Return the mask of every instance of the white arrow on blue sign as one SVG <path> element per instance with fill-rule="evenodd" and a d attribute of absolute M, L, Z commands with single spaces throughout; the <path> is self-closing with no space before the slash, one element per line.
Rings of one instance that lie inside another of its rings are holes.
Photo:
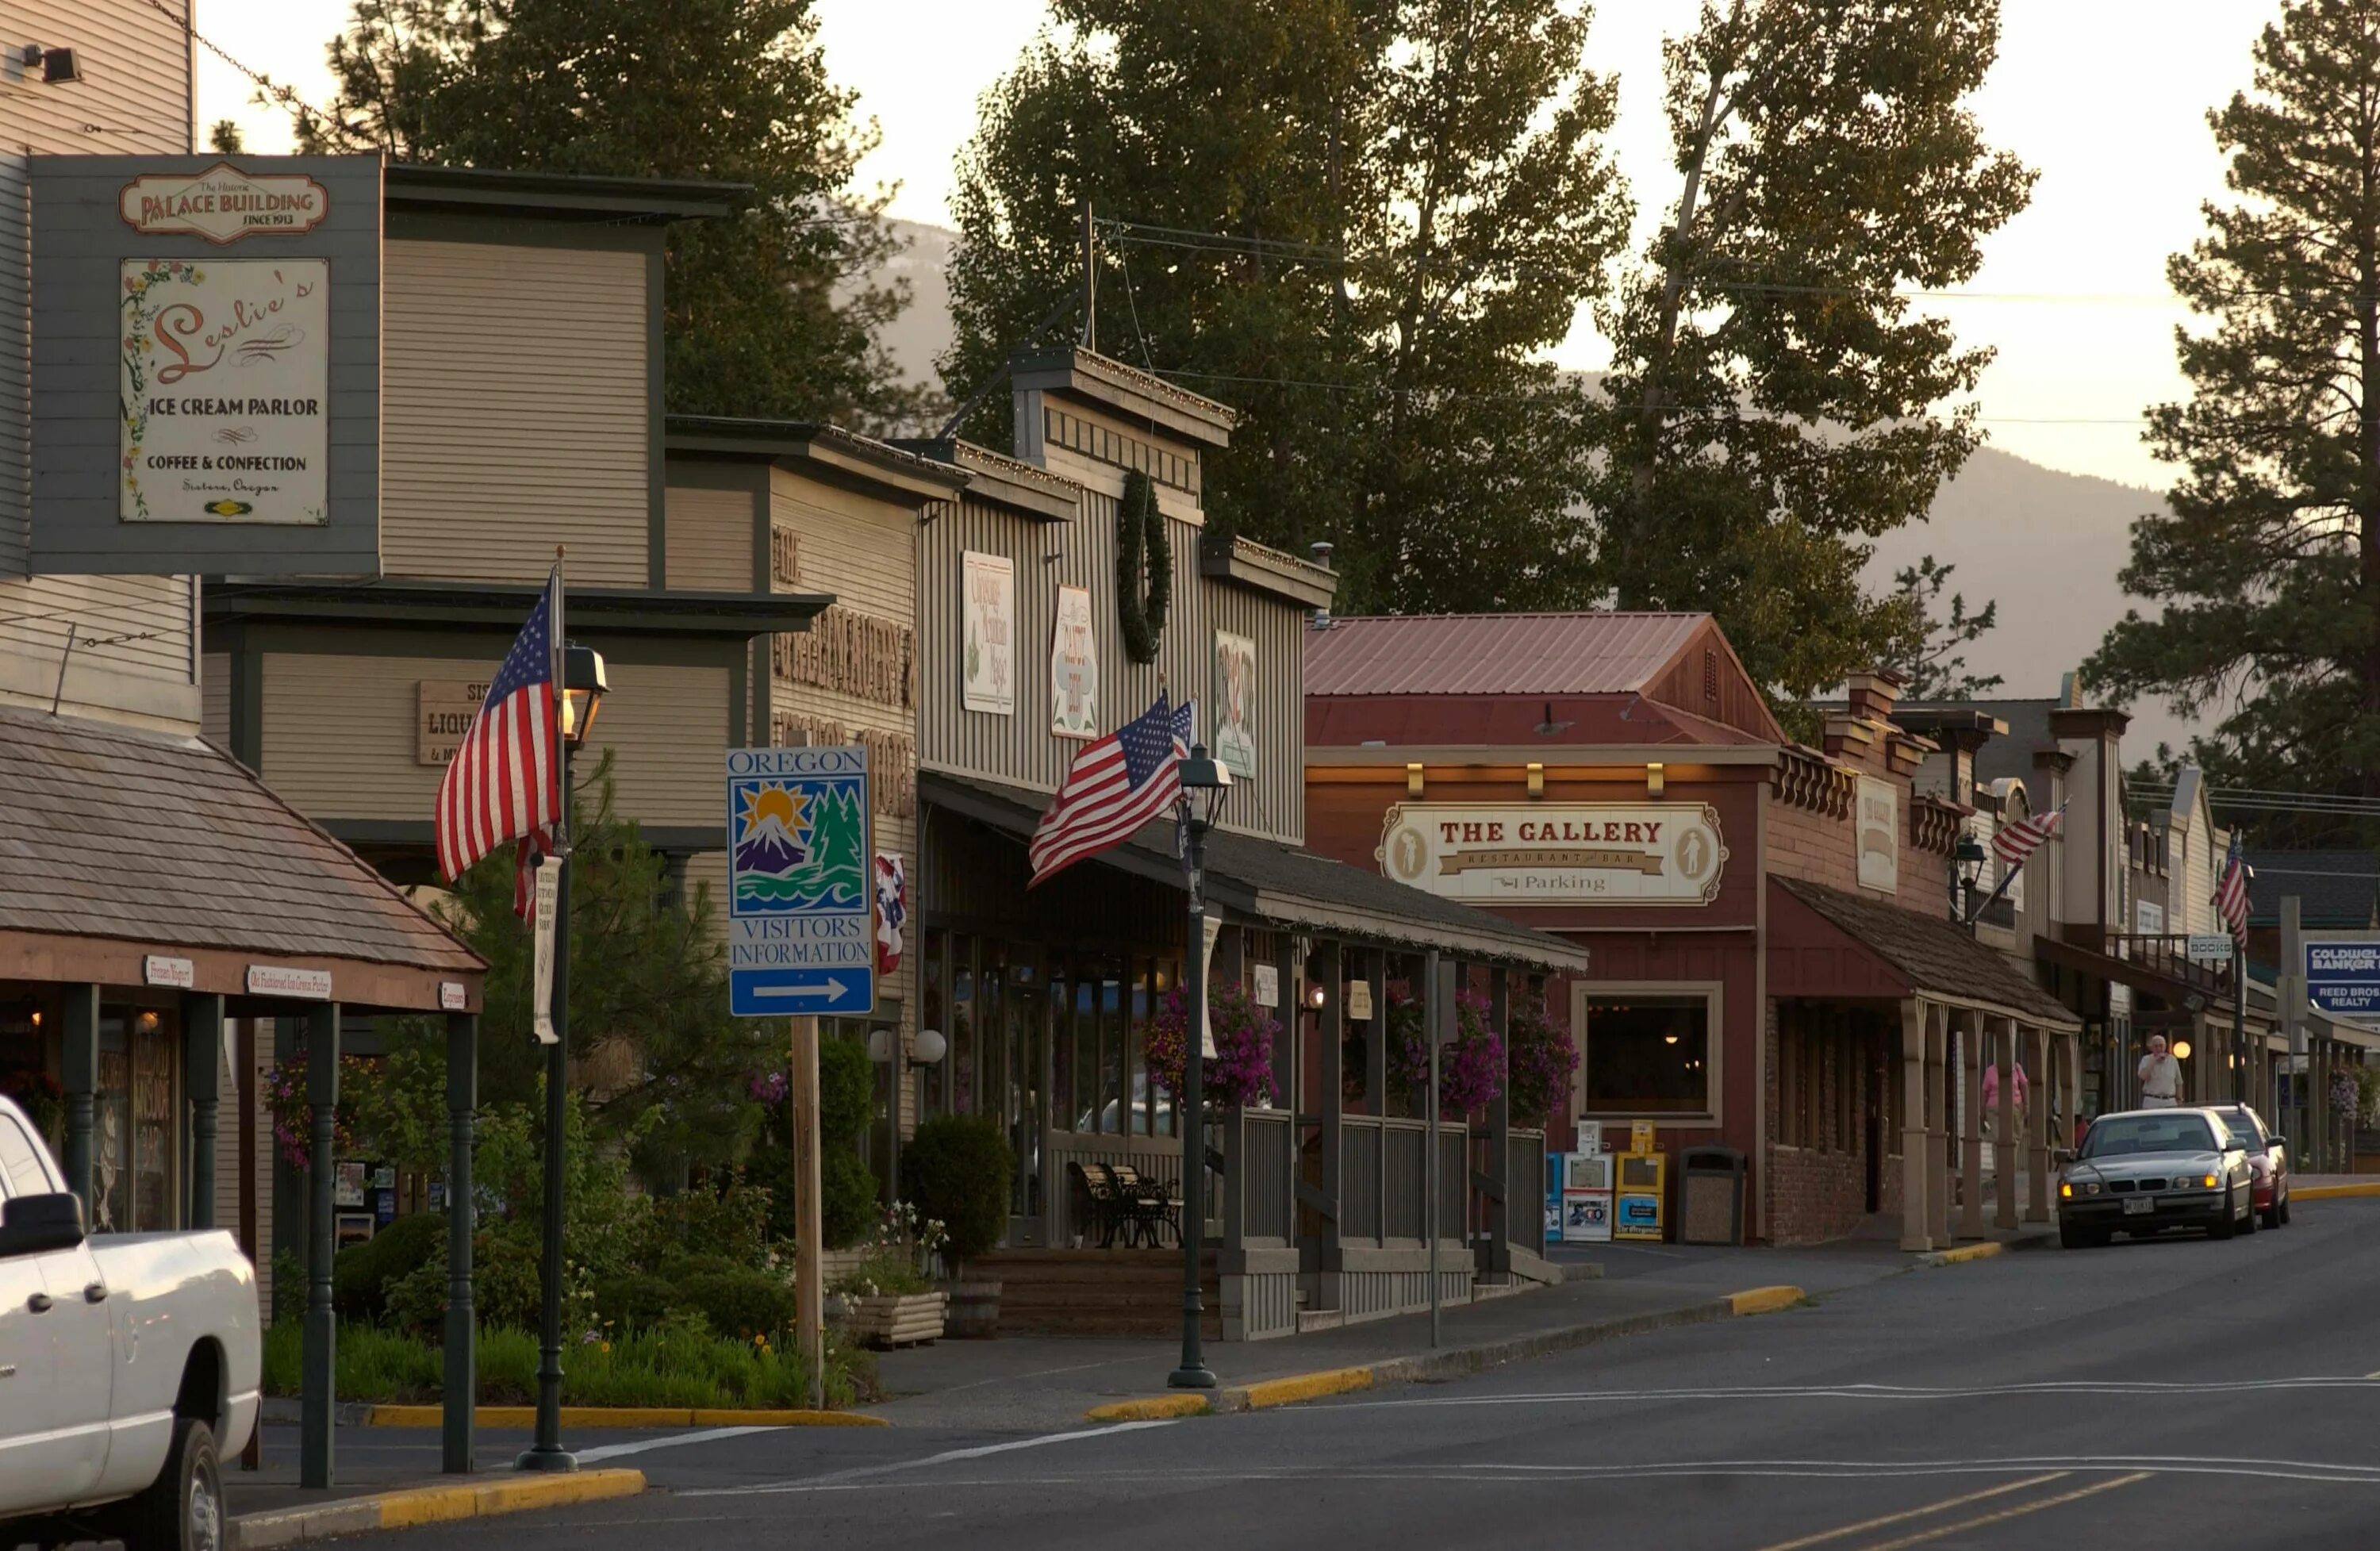
<path fill-rule="evenodd" d="M 735 1016 L 860 1015 L 874 1011 L 876 991 L 872 878 L 870 864 L 868 770 L 864 748 L 836 746 L 732 749 L 725 759 L 729 862 L 727 913 L 731 1010 Z"/>

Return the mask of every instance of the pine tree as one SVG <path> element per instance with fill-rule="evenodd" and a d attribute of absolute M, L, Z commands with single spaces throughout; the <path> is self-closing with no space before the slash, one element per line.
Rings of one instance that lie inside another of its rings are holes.
<path fill-rule="evenodd" d="M 854 122 L 855 96 L 828 80 L 810 0 L 353 0 L 349 27 L 328 49 L 339 92 L 327 122 L 301 113 L 298 138 L 308 151 L 383 149 L 398 160 L 468 166 L 721 181 L 751 185 L 755 195 L 735 219 L 680 223 L 669 232 L 665 302 L 666 386 L 672 412 L 834 420 L 877 430 L 914 428 L 930 407 L 918 391 L 904 385 L 876 334 L 908 301 L 906 286 L 868 280 L 902 246 L 881 219 L 888 191 L 864 195 L 850 188 L 856 163 L 875 145 L 875 127 Z"/>
<path fill-rule="evenodd" d="M 1859 580 L 1872 538 L 1919 518 L 1980 440 L 1972 405 L 1939 415 L 1934 406 L 1973 388 L 1990 352 L 1959 347 L 1945 322 L 1913 307 L 1907 290 L 1954 285 L 1976 273 L 1980 241 L 2025 205 L 2034 175 L 1985 143 L 1964 100 L 1981 84 L 1998 51 L 1997 0 L 1705 0 L 1696 29 L 1666 47 L 1667 108 L 1682 186 L 1637 276 L 1597 316 L 1616 352 L 1597 420 L 1608 456 L 1597 482 L 1598 573 L 1623 607 L 1707 609 L 1716 614 L 1756 680 L 1782 698 L 1800 699 L 1881 660 L 1915 624 L 1903 600 L 1869 595 Z"/>
<path fill-rule="evenodd" d="M 2126 588 L 2162 606 L 2155 619 L 2132 610 L 2110 632 L 2087 671 L 2118 697 L 2165 696 L 2178 715 L 2220 719 L 2192 750 L 2216 783 L 2380 796 L 2380 0 L 2289 0 L 2254 44 L 2252 86 L 2209 115 L 2234 200 L 2205 205 L 2206 235 L 2167 265 L 2170 284 L 2206 322 L 2177 330 L 2177 349 L 2192 396 L 2151 409 L 2146 439 L 2161 458 L 2183 467 L 2162 514 L 2136 520 Z"/>
<path fill-rule="evenodd" d="M 957 342 L 942 368 L 953 398 L 971 395 L 1042 322 L 1045 345 L 1078 337 L 1079 207 L 1127 224 L 1100 232 L 1097 341 L 1108 353 L 1232 405 L 1242 415 L 1230 450 L 1208 461 L 1204 497 L 1211 527 L 1298 551 L 1317 539 L 1336 544 L 1342 610 L 1479 609 L 1579 601 L 1584 559 L 1569 515 L 1587 480 L 1585 392 L 1536 357 L 1563 338 L 1624 236 L 1626 202 L 1600 143 L 1613 111 L 1613 82 L 1582 67 L 1587 19 L 1578 6 L 1543 0 L 1484 6 L 1455 0 L 1053 0 L 1054 29 L 985 99 L 978 134 L 961 159 L 953 285 Z M 968 434 L 1001 441 L 1005 418 L 991 410 L 967 422 Z"/>
<path fill-rule="evenodd" d="M 2005 683 L 2003 675 L 1980 675 L 1968 671 L 1963 649 L 1997 626 L 1997 600 L 1986 600 L 1979 610 L 1970 612 L 1963 593 L 1951 593 L 1947 615 L 1938 611 L 1955 567 L 1926 554 L 1914 566 L 1902 568 L 1895 574 L 1896 597 L 1907 612 L 1911 626 L 1885 660 L 1905 678 L 1905 697 L 1912 701 L 1970 701 L 1999 688 Z"/>

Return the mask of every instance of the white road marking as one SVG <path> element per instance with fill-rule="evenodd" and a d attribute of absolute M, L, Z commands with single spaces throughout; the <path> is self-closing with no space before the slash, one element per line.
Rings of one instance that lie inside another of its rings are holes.
<path fill-rule="evenodd" d="M 1482 1407 L 1687 1400 L 1777 1400 L 1813 1399 L 1905 1401 L 2031 1396 L 2162 1396 L 2324 1389 L 2366 1390 L 2380 1387 L 2375 1375 L 2195 1382 L 2156 1381 L 2046 1381 L 2034 1383 L 1958 1387 L 1914 1387 L 1875 1385 L 1754 1386 L 1538 1392 L 1501 1395 L 1420 1398 L 1341 1402 L 1330 1411 L 1392 1408 Z M 1295 1414 L 1326 1416 L 1330 1412 L 1306 1411 Z"/>
<path fill-rule="evenodd" d="M 1153 1419 L 1121 1423 L 1097 1428 L 1078 1429 L 995 1444 L 945 1451 L 932 1456 L 838 1472 L 805 1480 L 680 1491 L 677 1496 L 687 1497 L 763 1495 L 842 1487 L 863 1479 L 936 1465 L 974 1460 L 1009 1452 L 1177 1424 L 1177 1419 Z"/>
<path fill-rule="evenodd" d="M 760 1433 L 784 1431 L 782 1427 L 757 1425 L 735 1425 L 577 1449 L 574 1453 L 582 1463 L 638 1454 L 643 1452 Z"/>

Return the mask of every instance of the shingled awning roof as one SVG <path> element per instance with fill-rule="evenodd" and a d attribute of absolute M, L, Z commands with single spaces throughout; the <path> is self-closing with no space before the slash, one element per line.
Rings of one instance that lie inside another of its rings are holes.
<path fill-rule="evenodd" d="M 360 1007 L 438 1009 L 440 979 L 462 982 L 474 1007 L 483 961 L 342 844 L 295 811 L 230 756 L 195 738 L 0 707 L 0 977 L 143 984 L 141 957 L 152 953 L 193 960 L 200 989 L 244 995 L 249 963 L 332 971 L 334 1000 Z"/>
<path fill-rule="evenodd" d="M 1889 971 L 1898 995 L 1928 997 L 1952 1004 L 1976 1007 L 2066 1031 L 2081 1027 L 2080 1016 L 2038 987 L 2004 956 L 1981 943 L 1947 919 L 1925 915 L 1884 900 L 1863 897 L 1804 879 L 1771 875 L 1771 882 Z"/>
<path fill-rule="evenodd" d="M 1207 838 L 1205 883 L 1208 899 L 1232 913 L 1279 926 L 1393 942 L 1415 949 L 1440 948 L 1455 954 L 1553 970 L 1585 971 L 1589 951 L 1564 939 L 1535 930 L 1293 845 L 1216 829 Z M 928 771 L 920 780 L 920 794 L 931 803 L 1018 835 L 1029 835 L 1050 801 L 1044 794 L 991 782 Z M 1178 889 L 1183 883 L 1182 865 L 1174 856 L 1174 822 L 1170 818 L 1145 826 L 1133 840 L 1100 854 L 1096 860 Z"/>

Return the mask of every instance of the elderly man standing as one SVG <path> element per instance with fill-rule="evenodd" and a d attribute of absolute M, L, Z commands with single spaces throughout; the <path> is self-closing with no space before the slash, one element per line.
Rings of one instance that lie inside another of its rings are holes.
<path fill-rule="evenodd" d="M 2179 1104 L 2181 1075 L 2179 1061 L 2168 1052 L 2167 1040 L 2163 1035 L 2151 1035 L 2149 1041 L 2149 1051 L 2141 1060 L 2137 1068 L 2141 1095 L 2141 1107 L 2144 1109 L 2174 1108 Z"/>

